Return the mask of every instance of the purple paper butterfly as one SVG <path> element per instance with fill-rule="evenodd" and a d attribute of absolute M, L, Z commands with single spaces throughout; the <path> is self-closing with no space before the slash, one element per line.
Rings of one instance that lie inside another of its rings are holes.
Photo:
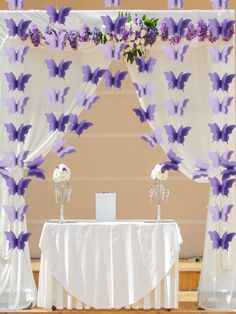
<path fill-rule="evenodd" d="M 26 212 L 29 206 L 27 205 L 21 205 L 16 211 L 15 206 L 3 205 L 3 207 L 7 213 L 9 222 L 15 222 L 13 221 L 17 220 L 21 222 L 24 221 L 24 215 Z"/>
<path fill-rule="evenodd" d="M 208 173 L 209 165 L 200 159 L 197 159 L 196 162 L 195 166 L 197 169 L 193 174 L 193 180 L 200 179 L 198 178 L 204 177 L 208 177 Z"/>
<path fill-rule="evenodd" d="M 20 196 L 24 196 L 26 188 L 27 188 L 32 180 L 30 179 L 21 178 L 17 184 L 15 180 L 13 177 L 9 176 L 4 176 L 3 174 L 2 178 L 3 177 L 7 185 L 8 189 L 9 196 L 10 195 L 14 195 L 16 194 Z"/>
<path fill-rule="evenodd" d="M 86 120 L 84 120 L 80 122 L 78 122 L 78 116 L 73 114 L 70 114 L 69 121 L 68 130 L 72 132 L 74 131 L 79 137 L 82 133 L 93 125 L 94 124 Z"/>
<path fill-rule="evenodd" d="M 174 127 L 171 125 L 165 125 L 166 134 L 168 135 L 168 142 L 170 143 L 174 143 L 176 142 L 180 144 L 184 144 L 185 138 L 188 134 L 191 129 L 191 127 L 186 127 L 180 126 L 180 127 L 177 132 Z"/>
<path fill-rule="evenodd" d="M 54 60 L 50 59 L 51 60 L 45 60 L 46 63 L 49 71 L 49 74 L 50 78 L 53 78 L 57 76 L 60 78 L 66 79 L 65 78 L 66 72 L 69 68 L 72 63 L 72 61 L 66 61 L 62 60 L 58 65 L 58 67 Z"/>
<path fill-rule="evenodd" d="M 56 34 L 57 33 L 53 32 L 50 34 L 45 34 L 45 40 L 48 45 L 49 49 L 52 50 L 58 49 L 60 50 L 64 50 L 68 37 L 68 33 L 65 31 L 61 31 Z"/>
<path fill-rule="evenodd" d="M 215 114 L 223 113 L 224 114 L 228 114 L 228 108 L 231 104 L 233 99 L 235 99 L 232 97 L 225 97 L 221 103 L 218 98 L 210 99 L 209 98 L 209 103 L 212 107 L 212 113 Z"/>
<path fill-rule="evenodd" d="M 102 21 L 105 26 L 105 31 L 107 34 L 111 34 L 113 31 L 116 34 L 120 34 L 125 25 L 125 24 L 127 21 L 128 20 L 127 17 L 118 16 L 115 20 L 113 23 L 113 21 L 109 15 L 105 15 L 107 16 L 101 16 Z"/>
<path fill-rule="evenodd" d="M 47 13 L 49 16 L 49 21 L 51 24 L 55 24 L 57 22 L 64 25 L 66 21 L 66 18 L 69 14 L 72 8 L 70 7 L 63 8 L 65 7 L 63 6 L 61 7 L 58 12 L 53 6 L 48 6 L 46 9 Z"/>
<path fill-rule="evenodd" d="M 92 96 L 87 97 L 86 93 L 82 92 L 79 90 L 78 90 L 76 95 L 77 99 L 77 105 L 86 109 L 86 110 L 90 110 L 92 106 L 100 97 L 95 95 L 90 95 Z"/>
<path fill-rule="evenodd" d="M 15 75 L 11 72 L 9 73 L 4 73 L 5 76 L 8 83 L 9 92 L 10 91 L 14 91 L 16 90 L 24 92 L 26 84 L 27 84 L 32 75 L 30 74 L 23 74 L 23 73 L 19 75 L 18 79 L 16 79 Z"/>
<path fill-rule="evenodd" d="M 135 59 L 136 65 L 137 63 L 139 73 L 145 73 L 143 72 L 152 73 L 157 60 L 155 58 L 151 57 L 146 61 L 145 60 L 142 56 L 142 58 L 136 57 Z"/>
<path fill-rule="evenodd" d="M 177 22 L 176 23 L 174 19 L 170 17 L 171 18 L 166 18 L 164 19 L 164 23 L 165 23 L 168 29 L 168 34 L 172 36 L 176 35 L 180 36 L 180 37 L 184 35 L 185 30 L 190 22 L 191 22 L 191 19 L 184 19 L 182 18 Z"/>
<path fill-rule="evenodd" d="M 186 107 L 189 100 L 190 99 L 182 99 L 177 103 L 176 104 L 174 100 L 169 100 L 165 101 L 165 105 L 168 111 L 168 115 L 171 116 L 178 115 L 183 116 L 184 112 L 184 110 Z"/>
<path fill-rule="evenodd" d="M 153 134 L 149 135 L 150 134 L 145 134 L 140 138 L 142 139 L 146 142 L 150 144 L 152 148 L 156 148 L 157 145 L 162 143 L 163 142 L 161 128 L 158 128 L 154 130 Z"/>
<path fill-rule="evenodd" d="M 230 161 L 226 159 L 223 159 L 221 162 L 221 166 L 225 168 L 221 173 L 222 175 L 222 179 L 225 180 L 226 180 L 232 176 L 236 176 L 236 162 L 234 161 Z"/>
<path fill-rule="evenodd" d="M 105 3 L 105 7 L 110 7 L 115 6 L 119 7 L 120 5 L 120 0 L 105 0 L 104 5 Z"/>
<path fill-rule="evenodd" d="M 167 54 L 169 62 L 177 61 L 179 62 L 183 62 L 184 60 L 184 54 L 186 53 L 189 46 L 190 45 L 181 45 L 180 47 L 176 49 L 172 46 L 164 46 L 164 50 Z"/>
<path fill-rule="evenodd" d="M 43 162 L 44 161 L 42 155 L 39 155 L 41 156 L 35 158 L 33 161 L 27 162 L 28 174 L 28 176 L 34 176 L 40 179 L 46 180 L 45 179 L 45 170 L 38 168 Z"/>
<path fill-rule="evenodd" d="M 13 98 L 9 98 L 5 99 L 5 102 L 8 108 L 8 113 L 11 114 L 19 113 L 20 114 L 24 114 L 25 107 L 29 99 L 29 97 L 24 96 L 20 98 L 19 99 L 16 103 L 16 100 Z"/>
<path fill-rule="evenodd" d="M 229 40 L 232 36 L 234 32 L 234 28 L 235 20 L 230 20 L 226 19 L 221 23 L 215 18 L 213 19 L 209 19 L 209 26 L 212 38 L 215 40 L 219 38 L 221 34 L 223 40 Z"/>
<path fill-rule="evenodd" d="M 231 125 L 225 124 L 221 130 L 217 123 L 212 123 L 214 124 L 208 124 L 208 125 L 212 134 L 212 141 L 215 142 L 219 142 L 220 140 L 223 142 L 227 142 L 228 144 L 229 136 L 233 131 L 236 126 L 236 125 Z"/>
<path fill-rule="evenodd" d="M 208 205 L 207 207 L 209 211 L 212 215 L 212 220 L 215 222 L 217 222 L 221 220 L 225 222 L 229 221 L 228 220 L 228 216 L 231 212 L 231 211 L 234 206 L 233 204 L 225 204 L 221 210 L 220 209 L 218 205 Z"/>
<path fill-rule="evenodd" d="M 114 59 L 115 60 L 119 60 L 120 58 L 121 53 L 124 49 L 125 45 L 121 42 L 118 42 L 115 46 L 109 43 L 105 44 L 101 44 L 100 46 L 102 49 L 104 53 L 106 58 L 110 60 Z"/>
<path fill-rule="evenodd" d="M 138 95 L 140 98 L 145 96 L 147 97 L 151 97 L 152 95 L 152 94 L 154 87 L 154 83 L 149 83 L 145 85 L 143 85 L 139 83 L 133 83 L 133 84 L 135 88 L 138 93 Z"/>
<path fill-rule="evenodd" d="M 179 77 L 175 77 L 175 74 L 171 71 L 167 72 L 164 72 L 165 75 L 168 82 L 168 88 L 170 89 L 174 89 L 176 88 L 183 91 L 185 86 L 185 84 L 188 80 L 191 75 L 191 73 L 185 73 L 181 72 L 178 76 Z"/>
<path fill-rule="evenodd" d="M 178 157 L 172 149 L 170 149 L 167 154 L 167 155 L 170 161 L 164 162 L 162 164 L 161 172 L 163 173 L 170 170 L 177 171 L 179 170 L 179 165 L 181 164 L 182 160 L 180 157 Z"/>
<path fill-rule="evenodd" d="M 168 0 L 168 8 L 171 8 L 172 9 L 176 7 L 179 8 L 183 8 L 184 2 L 183 4 L 183 0 Z"/>
<path fill-rule="evenodd" d="M 228 7 L 228 1 L 230 0 L 209 0 L 213 3 L 212 4 L 214 10 L 221 9 L 227 9 Z"/>
<path fill-rule="evenodd" d="M 57 130 L 61 132 L 64 132 L 66 128 L 66 125 L 69 121 L 69 115 L 64 115 L 64 113 L 60 115 L 61 116 L 57 119 L 55 115 L 52 113 L 46 113 L 45 115 L 49 124 L 49 130 L 55 132 L 53 131 Z"/>
<path fill-rule="evenodd" d="M 214 47 L 209 47 L 208 50 L 213 62 L 216 63 L 222 62 L 223 63 L 228 63 L 228 59 L 233 49 L 233 46 L 226 46 L 221 52 L 218 48 Z"/>
<path fill-rule="evenodd" d="M 13 47 L 7 47 L 3 50 L 5 50 L 6 57 L 7 56 L 10 63 L 14 63 L 16 62 L 20 63 L 24 63 L 24 58 L 27 53 L 29 46 L 22 46 L 17 50 Z"/>
<path fill-rule="evenodd" d="M 213 249 L 217 249 L 221 248 L 228 251 L 229 245 L 229 244 L 233 239 L 233 238 L 236 234 L 235 232 L 229 233 L 226 230 L 225 232 L 221 238 L 217 231 L 209 231 L 208 233 L 212 242 L 212 247 Z"/>
<path fill-rule="evenodd" d="M 16 127 L 11 123 L 7 124 L 4 124 L 8 135 L 9 142 L 13 142 L 17 140 L 19 142 L 20 142 L 24 143 L 26 135 L 27 135 L 32 126 L 33 125 L 27 125 L 21 124 L 17 131 Z"/>
<path fill-rule="evenodd" d="M 212 163 L 212 167 L 215 168 L 220 167 L 218 166 L 222 166 L 222 163 L 225 161 L 229 161 L 231 157 L 234 152 L 232 151 L 227 150 L 220 156 L 218 152 L 209 152 L 207 153 L 209 158 L 210 159 Z"/>
<path fill-rule="evenodd" d="M 213 84 L 212 87 L 213 87 L 213 91 L 218 91 L 220 90 L 228 92 L 230 85 L 235 77 L 235 74 L 229 74 L 227 73 L 223 75 L 222 79 L 220 79 L 220 76 L 215 72 L 211 73 L 209 73 L 209 75 L 210 79 Z"/>
<path fill-rule="evenodd" d="M 108 69 L 104 74 L 103 76 L 105 80 L 105 84 L 107 88 L 111 88 L 112 87 L 117 88 L 121 88 L 121 84 L 122 82 L 125 78 L 128 73 L 127 71 L 120 72 L 119 70 L 116 72 L 114 76 L 112 74 Z"/>
<path fill-rule="evenodd" d="M 23 168 L 24 166 L 25 159 L 26 159 L 29 153 L 29 151 L 22 150 L 18 155 L 18 156 L 13 152 L 8 152 L 4 153 L 4 159 L 0 161 L 0 167 L 7 167 L 11 168 L 18 167 Z"/>
<path fill-rule="evenodd" d="M 26 0 L 8 0 L 8 6 L 9 10 L 23 10 L 24 8 L 24 1 Z"/>
<path fill-rule="evenodd" d="M 28 240 L 31 234 L 32 233 L 24 233 L 23 231 L 19 234 L 18 239 L 16 236 L 14 232 L 12 231 L 5 231 L 4 233 L 6 237 L 9 242 L 9 250 L 17 248 L 19 250 L 24 250 L 25 246 L 25 244 Z"/>
<path fill-rule="evenodd" d="M 63 140 L 63 138 L 59 137 L 58 136 L 55 142 L 55 143 L 52 148 L 52 152 L 56 153 L 59 158 L 61 158 L 76 151 L 74 147 L 72 146 L 65 146 L 66 144 L 66 140 Z"/>
<path fill-rule="evenodd" d="M 209 177 L 209 181 L 212 188 L 213 195 L 218 196 L 220 193 L 223 196 L 227 196 L 228 198 L 229 191 L 230 189 L 233 185 L 236 180 L 235 179 L 223 180 L 222 181 L 222 185 L 220 182 L 217 177 Z"/>
<path fill-rule="evenodd" d="M 12 18 L 8 19 L 5 19 L 5 22 L 8 29 L 9 35 L 11 37 L 17 36 L 22 39 L 25 39 L 26 37 L 26 32 L 28 28 L 31 23 L 31 20 L 25 20 L 21 19 L 18 25 L 15 22 Z"/>
<path fill-rule="evenodd" d="M 156 105 L 154 103 L 152 106 L 150 103 L 145 111 L 142 107 L 132 109 L 134 112 L 139 118 L 142 124 L 143 123 L 147 121 L 147 120 L 152 121 L 154 120 L 155 116 Z"/>
<path fill-rule="evenodd" d="M 99 80 L 103 75 L 106 71 L 107 70 L 101 69 L 98 67 L 96 68 L 94 72 L 93 73 L 89 65 L 84 65 L 86 66 L 82 66 L 82 73 L 84 74 L 83 79 L 84 82 L 90 82 L 97 85 Z"/>
<path fill-rule="evenodd" d="M 65 96 L 66 96 L 70 88 L 71 87 L 63 87 L 57 91 L 53 88 L 46 88 L 46 90 L 45 91 L 48 97 L 49 102 L 53 104 L 59 103 L 60 104 L 64 104 L 65 100 Z"/>

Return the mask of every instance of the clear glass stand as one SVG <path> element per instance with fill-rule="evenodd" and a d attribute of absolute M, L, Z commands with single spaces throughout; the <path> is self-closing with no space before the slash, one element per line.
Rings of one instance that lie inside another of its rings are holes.
<path fill-rule="evenodd" d="M 149 191 L 149 196 L 150 200 L 155 199 L 157 202 L 157 215 L 156 219 L 157 221 L 161 221 L 161 201 L 166 200 L 168 199 L 169 195 L 169 189 L 167 188 L 166 187 L 163 181 L 156 179 L 154 183 L 151 187 Z"/>
<path fill-rule="evenodd" d="M 65 201 L 69 202 L 71 197 L 72 190 L 71 185 L 69 181 L 64 181 L 55 184 L 55 190 L 54 188 L 56 203 L 60 203 L 59 213 L 60 217 L 58 222 L 61 223 L 65 223 L 64 214 L 64 205 Z"/>

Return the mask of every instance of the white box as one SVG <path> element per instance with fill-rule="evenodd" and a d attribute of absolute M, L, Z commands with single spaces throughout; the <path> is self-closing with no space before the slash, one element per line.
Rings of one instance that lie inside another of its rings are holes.
<path fill-rule="evenodd" d="M 107 193 L 103 192 L 105 193 L 96 193 L 96 220 L 99 221 L 112 221 L 116 220 L 116 193 Z"/>

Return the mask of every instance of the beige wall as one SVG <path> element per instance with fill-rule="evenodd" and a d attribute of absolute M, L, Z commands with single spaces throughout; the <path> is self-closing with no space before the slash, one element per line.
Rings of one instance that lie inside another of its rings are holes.
<path fill-rule="evenodd" d="M 38 244 L 43 222 L 58 217 L 58 210 L 54 198 L 53 183 L 51 178 L 54 167 L 62 162 L 71 167 L 73 192 L 71 203 L 66 206 L 66 218 L 94 219 L 95 215 L 95 193 L 105 191 L 117 192 L 117 217 L 123 219 L 146 219 L 155 218 L 155 205 L 150 203 L 148 193 L 151 183 L 149 176 L 153 165 L 166 159 L 165 155 L 161 149 L 152 150 L 147 144 L 140 140 L 140 136 L 146 132 L 150 132 L 148 125 L 141 125 L 130 109 L 140 104 L 132 87 L 130 78 L 128 77 L 121 91 L 107 90 L 102 83 L 97 92 L 103 96 L 89 113 L 85 112 L 82 116 L 93 122 L 94 126 L 80 139 L 72 136 L 68 137 L 69 143 L 77 147 L 77 153 L 60 160 L 52 154 L 47 155 L 44 167 L 47 173 L 47 178 L 45 182 L 35 180 L 27 192 L 27 203 L 31 205 L 28 214 L 28 228 L 33 234 L 30 242 L 32 258 L 40 255 Z M 171 173 L 168 182 L 170 193 L 169 201 L 162 204 L 162 217 L 175 219 L 180 225 L 184 242 L 181 252 L 181 257 L 188 257 L 196 255 L 202 255 L 206 214 L 206 206 L 208 198 L 208 185 L 195 183 L 180 174 Z M 63 5 L 71 5 L 75 9 L 104 9 L 102 0 L 67 0 L 63 1 L 43 0 L 26 0 L 26 9 L 42 9 L 50 3 L 59 7 Z M 167 9 L 166 0 L 122 0 L 122 9 Z M 185 0 L 187 9 L 210 9 L 211 5 L 208 0 Z M 236 9 L 236 0 L 231 0 L 231 8 Z M 4 10 L 5 1 L 1 1 L 0 8 Z"/>

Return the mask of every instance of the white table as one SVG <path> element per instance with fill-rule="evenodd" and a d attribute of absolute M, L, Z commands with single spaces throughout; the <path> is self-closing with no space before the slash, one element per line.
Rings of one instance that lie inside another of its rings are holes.
<path fill-rule="evenodd" d="M 97 309 L 128 308 L 158 309 L 162 307 L 170 309 L 178 307 L 178 290 L 179 252 L 182 241 L 178 226 L 173 220 L 159 223 L 154 222 L 134 221 L 100 222 L 86 221 L 80 221 L 62 224 L 50 222 L 45 223 L 40 241 L 41 256 L 39 282 L 38 301 L 38 307 L 51 308 L 54 304 L 58 309 L 67 308 L 87 309 L 92 307 Z"/>

